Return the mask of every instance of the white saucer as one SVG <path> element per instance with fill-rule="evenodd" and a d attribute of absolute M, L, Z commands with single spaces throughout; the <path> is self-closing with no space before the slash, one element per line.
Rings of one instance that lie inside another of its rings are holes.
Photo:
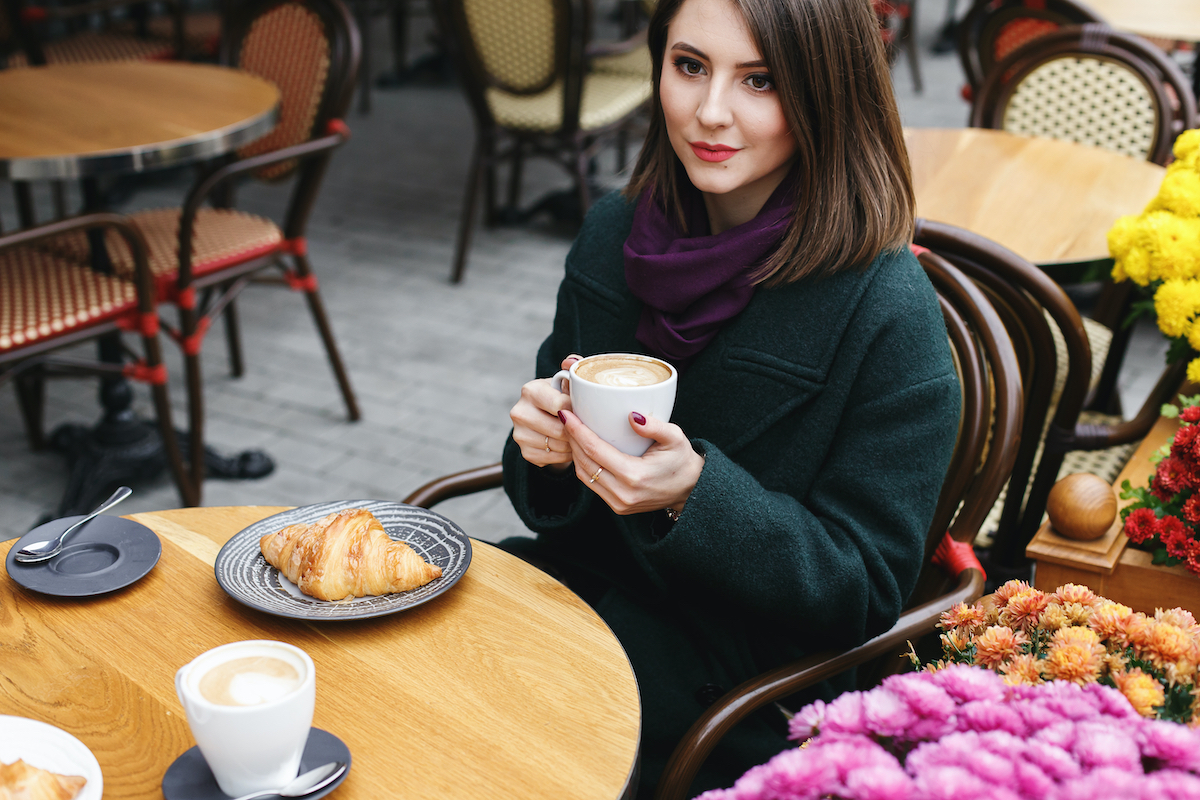
<path fill-rule="evenodd" d="M 88 748 L 77 738 L 63 730 L 52 725 L 24 717 L 0 715 L 0 762 L 10 764 L 19 759 L 30 765 L 60 774 L 83 776 L 87 781 L 75 800 L 101 800 L 103 791 L 103 778 L 98 761 Z"/>

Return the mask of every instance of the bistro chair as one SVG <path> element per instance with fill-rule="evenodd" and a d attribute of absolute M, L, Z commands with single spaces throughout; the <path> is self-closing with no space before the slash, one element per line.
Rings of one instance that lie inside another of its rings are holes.
<path fill-rule="evenodd" d="M 919 61 L 919 48 L 915 34 L 917 7 L 917 0 L 872 0 L 872 4 L 880 24 L 889 64 L 894 65 L 903 49 L 908 61 L 915 93 L 920 94 L 923 89 Z"/>
<path fill-rule="evenodd" d="M 176 0 L 172 5 L 154 8 L 140 3 L 135 12 L 112 26 L 114 30 L 143 37 L 170 39 L 174 37 L 176 24 L 181 26 L 180 33 L 181 48 L 178 54 L 180 58 L 199 61 L 215 61 L 219 52 L 223 16 L 227 13 L 232 0 L 218 0 L 211 9 L 193 10 L 188 0 Z M 182 7 L 181 13 L 176 13 L 174 6 Z"/>
<path fill-rule="evenodd" d="M 276 284 L 304 294 L 352 421 L 361 415 L 318 290 L 318 282 L 307 255 L 306 225 L 333 151 L 350 137 L 342 118 L 353 92 L 359 57 L 358 30 L 340 0 L 252 0 L 231 14 L 222 46 L 222 61 L 274 82 L 282 92 L 279 122 L 270 134 L 240 149 L 234 159 L 201 178 L 191 189 L 182 207 L 141 211 L 129 216 L 150 245 L 149 261 L 161 296 L 179 307 L 179 327 L 167 329 L 182 347 L 187 368 L 191 470 L 196 477 L 204 473 L 202 375 L 199 356 L 205 335 L 216 318 L 223 314 L 233 376 L 244 373 L 235 300 L 252 280 Z M 292 179 L 293 185 L 283 224 L 232 207 L 232 183 L 247 176 L 272 183 Z M 55 247 L 78 258 L 87 248 L 86 238 L 75 236 L 56 240 Z M 118 271 L 129 268 L 127 252 L 110 236 L 109 251 Z"/>
<path fill-rule="evenodd" d="M 1030 41 L 1065 26 L 1104 22 L 1089 7 L 1074 0 L 977 0 L 958 26 L 958 53 L 967 81 L 963 89 L 963 97 L 970 102 L 996 64 L 1010 53 Z"/>
<path fill-rule="evenodd" d="M 591 10 L 590 0 L 434 0 L 434 5 L 458 69 L 475 120 L 476 134 L 451 278 L 456 284 L 463 278 L 480 183 L 484 184 L 485 220 L 490 226 L 500 218 L 495 200 L 496 166 L 504 160 L 511 164 L 506 212 L 518 217 L 522 163 L 526 156 L 545 156 L 564 168 L 572 177 L 581 215 L 591 203 L 588 175 L 592 159 L 603 144 L 625 126 L 651 96 L 651 75 L 647 70 L 625 69 L 609 60 L 610 69 L 588 68 L 586 49 Z M 618 55 L 610 52 L 603 55 L 612 60 Z"/>
<path fill-rule="evenodd" d="M 1197 106 L 1187 79 L 1173 59 L 1140 37 L 1118 32 L 1099 24 L 1065 27 L 1028 43 L 999 61 L 981 86 L 971 110 L 971 126 L 1006 130 L 1013 133 L 1063 139 L 1097 146 L 1164 165 L 1170 162 L 1172 144 L 1180 132 L 1197 126 Z"/>
<path fill-rule="evenodd" d="M 1018 356 L 1024 385 L 1024 432 L 1008 486 L 984 522 L 978 545 L 991 548 L 990 561 L 1000 567 L 1018 569 L 1024 565 L 1024 548 L 1042 522 L 1049 490 L 1060 477 L 1076 472 L 1091 472 L 1111 483 L 1158 417 L 1161 404 L 1168 401 L 1181 383 L 1186 366 L 1183 361 L 1168 367 L 1137 414 L 1131 420 L 1086 409 L 1104 406 L 1101 392 L 1112 391 L 1105 379 L 1115 376 L 1114 364 L 1119 365 L 1128 331 L 1118 329 L 1128 313 L 1131 296 L 1128 283 L 1106 285 L 1096 306 L 1112 327 L 1082 317 L 1064 291 L 1041 270 L 1005 248 L 977 234 L 944 223 L 917 220 L 914 243 L 946 259 L 981 286 L 1004 321 Z M 1113 347 L 1114 330 L 1119 338 Z"/>
<path fill-rule="evenodd" d="M 109 213 L 96 213 L 0 235 L 0 384 L 13 382 L 28 439 L 35 450 L 45 446 L 43 427 L 43 389 L 45 379 L 61 375 L 94 375 L 111 378 L 120 376 L 150 386 L 167 463 L 185 506 L 199 505 L 198 485 L 187 474 L 173 427 L 167 385 L 167 374 L 161 355 L 154 280 L 148 265 L 147 248 L 141 233 L 124 217 Z M 131 265 L 123 277 L 93 271 L 88 262 L 57 256 L 40 245 L 67 232 L 83 232 L 104 228 L 110 237 L 120 238 Z M 59 351 L 78 344 L 122 333 L 137 334 L 141 340 L 140 354 L 126 347 L 124 361 L 110 362 Z M 106 488 L 89 484 L 95 475 L 72 473 L 70 481 L 84 496 Z"/>
<path fill-rule="evenodd" d="M 1019 364 L 1003 323 L 981 291 L 954 267 L 940 258 L 926 256 L 921 262 L 937 289 L 964 395 L 959 435 L 927 540 L 926 563 L 909 606 L 892 629 L 849 651 L 820 653 L 752 679 L 722 696 L 698 719 L 675 750 L 656 789 L 655 800 L 683 800 L 697 772 L 715 745 L 734 725 L 762 707 L 784 699 L 848 669 L 871 664 L 858 672 L 859 682 L 875 680 L 895 664 L 908 643 L 934 631 L 941 614 L 957 602 L 971 602 L 983 593 L 984 575 L 969 546 L 1000 491 L 1016 457 L 1022 413 L 1022 389 Z M 503 485 L 500 463 L 433 480 L 407 497 L 405 503 L 428 508 L 440 501 Z"/>
<path fill-rule="evenodd" d="M 14 68 L 63 63 L 171 59 L 183 52 L 183 8 L 178 2 L 168 0 L 166 22 L 154 31 L 120 30 L 114 23 L 113 12 L 137 8 L 135 0 L 91 0 L 85 3 L 30 3 L 23 0 L 0 0 L 0 16 L 6 24 L 0 23 L 0 55 L 5 56 L 3 66 Z M 56 37 L 50 34 L 55 23 L 68 27 L 68 34 Z M 102 24 L 92 25 L 98 15 Z"/>

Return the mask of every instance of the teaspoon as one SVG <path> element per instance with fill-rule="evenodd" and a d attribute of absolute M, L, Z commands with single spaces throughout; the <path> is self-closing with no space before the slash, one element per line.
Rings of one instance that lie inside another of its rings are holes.
<path fill-rule="evenodd" d="M 278 796 L 292 798 L 303 797 L 327 786 L 343 774 L 347 768 L 345 762 L 330 762 L 300 775 L 283 787 L 278 789 L 259 791 L 244 795 L 235 800 L 242 800 L 270 796 Z"/>
<path fill-rule="evenodd" d="M 112 496 L 88 515 L 77 521 L 53 539 L 29 544 L 16 552 L 15 561 L 22 563 L 34 563 L 47 560 L 55 556 L 62 550 L 63 544 L 68 535 L 72 533 L 97 516 L 111 508 L 131 495 L 132 491 L 129 487 L 122 486 L 117 489 Z"/>

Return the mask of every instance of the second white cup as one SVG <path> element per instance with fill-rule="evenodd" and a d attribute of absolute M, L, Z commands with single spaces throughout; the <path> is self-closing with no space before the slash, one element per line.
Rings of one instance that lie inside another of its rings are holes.
<path fill-rule="evenodd" d="M 232 642 L 203 653 L 177 671 L 175 680 L 178 698 L 184 707 L 191 732 L 223 793 L 236 796 L 283 786 L 296 777 L 312 723 L 315 700 L 315 667 L 310 657 L 299 648 L 283 642 L 264 640 Z"/>
<path fill-rule="evenodd" d="M 561 370 L 552 378 L 555 389 L 562 391 L 563 381 L 569 382 L 572 409 L 585 425 L 604 440 L 626 454 L 641 457 L 654 441 L 638 435 L 631 427 L 629 416 L 632 411 L 669 422 L 676 396 L 677 371 L 671 364 L 656 358 L 637 354 L 608 353 L 590 356 L 572 364 L 569 370 Z"/>

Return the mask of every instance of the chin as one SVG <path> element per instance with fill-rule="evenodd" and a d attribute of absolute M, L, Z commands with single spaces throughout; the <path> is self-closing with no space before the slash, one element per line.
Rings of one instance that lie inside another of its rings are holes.
<path fill-rule="evenodd" d="M 720 170 L 708 168 L 710 166 L 706 164 L 698 168 L 692 167 L 686 169 L 689 178 L 694 186 L 700 191 L 707 194 L 725 194 L 739 188 L 744 182 L 736 175 L 730 174 L 730 170 Z"/>

